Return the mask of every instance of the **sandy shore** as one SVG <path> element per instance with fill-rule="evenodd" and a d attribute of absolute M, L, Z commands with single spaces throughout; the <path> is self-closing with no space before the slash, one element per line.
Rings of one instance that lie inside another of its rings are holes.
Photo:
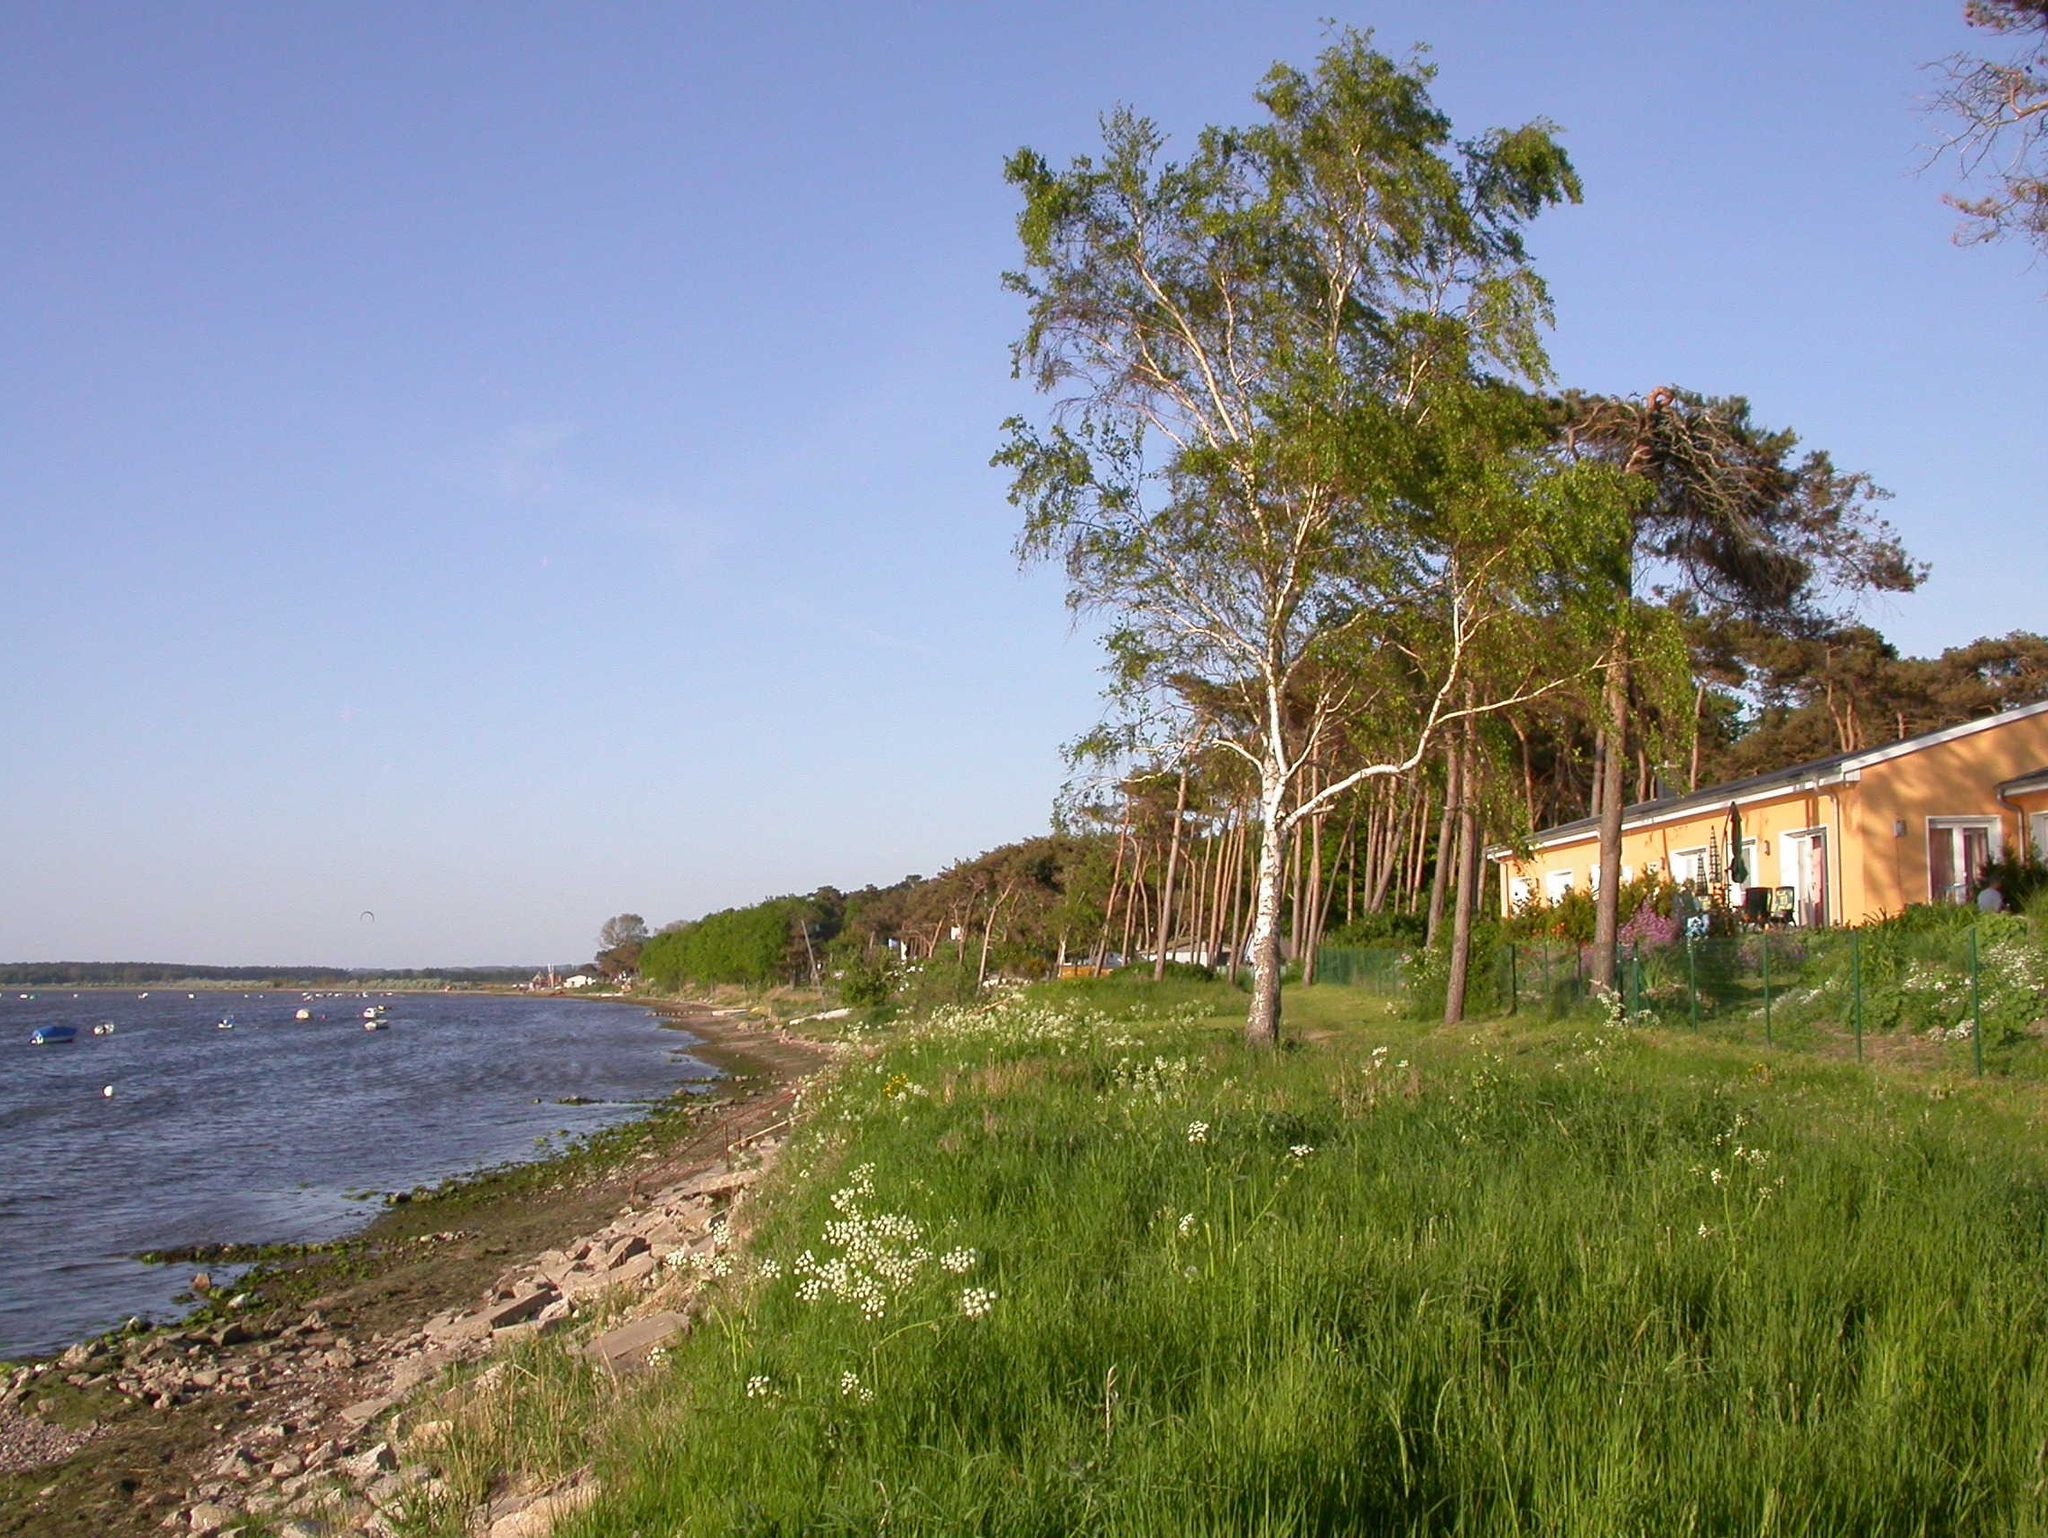
<path fill-rule="evenodd" d="M 655 1003 L 656 1010 L 703 1041 L 695 1051 L 726 1072 L 711 1096 L 681 1097 L 644 1120 L 600 1134 L 584 1149 L 549 1162 L 500 1171 L 392 1207 L 360 1236 L 269 1262 L 239 1284 L 248 1301 L 235 1308 L 224 1298 L 177 1326 L 84 1344 L 0 1383 L 0 1538 L 140 1538 L 170 1523 L 183 1532 L 229 1531 L 247 1503 L 338 1480 L 391 1493 L 397 1464 L 375 1429 L 404 1393 L 508 1333 L 546 1327 L 545 1312 L 573 1313 L 578 1289 L 657 1285 L 655 1244 L 697 1241 L 744 1185 L 755 1150 L 776 1144 L 801 1076 L 821 1064 L 823 1050 L 731 1011 Z"/>

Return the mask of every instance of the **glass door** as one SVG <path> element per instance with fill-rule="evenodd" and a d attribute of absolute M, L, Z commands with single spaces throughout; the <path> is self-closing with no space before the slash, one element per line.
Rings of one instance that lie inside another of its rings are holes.
<path fill-rule="evenodd" d="M 1793 923 L 1806 927 L 1821 927 L 1829 922 L 1827 883 L 1826 830 L 1818 829 L 1784 836 L 1780 841 L 1781 886 L 1791 890 Z"/>

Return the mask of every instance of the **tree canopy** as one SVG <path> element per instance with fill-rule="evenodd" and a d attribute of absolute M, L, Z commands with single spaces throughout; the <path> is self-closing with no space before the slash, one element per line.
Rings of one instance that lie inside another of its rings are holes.
<path fill-rule="evenodd" d="M 1967 0 L 1965 18 L 1995 52 L 1982 56 L 1959 52 L 1943 62 L 1944 84 L 1933 105 L 1949 124 L 1948 147 L 1955 151 L 1965 178 L 1982 178 L 1989 186 L 1980 195 L 1952 194 L 1945 199 L 1966 217 L 1961 239 L 1974 242 L 2013 235 L 2048 253 L 2048 0 Z"/>
<path fill-rule="evenodd" d="M 1579 183 L 1549 124 L 1537 122 L 1460 141 L 1428 95 L 1434 69 L 1374 52 L 1365 34 L 1341 31 L 1309 72 L 1276 65 L 1256 93 L 1267 117 L 1251 128 L 1205 128 L 1184 160 L 1169 159 L 1157 125 L 1124 109 L 1103 120 L 1103 153 L 1057 170 L 1029 149 L 1010 158 L 1025 266 L 1006 280 L 1029 307 L 1014 365 L 1057 402 L 1049 428 L 1012 418 L 999 456 L 1024 517 L 1020 555 L 1064 564 L 1072 606 L 1103 616 L 1120 715 L 1111 745 L 1180 759 L 1209 748 L 1235 753 L 1259 778 L 1263 837 L 1250 1039 L 1278 1039 L 1278 874 L 1289 829 L 1361 780 L 1412 769 L 1439 728 L 1551 681 L 1478 679 L 1470 661 L 1481 640 L 1606 588 L 1582 573 L 1612 549 L 1613 478 L 1541 453 L 1540 418 L 1525 389 L 1544 378 L 1548 299 L 1524 248 L 1522 227 L 1543 208 L 1578 197 Z M 1358 758 L 1302 787 L 1340 733 Z"/>

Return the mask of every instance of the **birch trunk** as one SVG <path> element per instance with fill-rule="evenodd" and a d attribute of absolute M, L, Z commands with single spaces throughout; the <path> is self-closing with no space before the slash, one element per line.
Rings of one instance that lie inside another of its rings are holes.
<path fill-rule="evenodd" d="M 1478 812 L 1475 731 L 1469 718 L 1465 721 L 1461 747 L 1460 800 L 1457 817 L 1457 872 L 1444 1019 L 1446 1025 L 1459 1024 L 1463 1020 L 1469 975 L 1470 949 L 1478 849 Z"/>
<path fill-rule="evenodd" d="M 1279 935 L 1279 914 L 1285 870 L 1286 840 L 1280 814 L 1286 786 L 1277 765 L 1263 764 L 1260 808 L 1262 820 L 1251 943 L 1253 975 L 1245 1038 L 1250 1047 L 1274 1048 L 1279 1045 L 1281 1017 L 1281 965 Z"/>

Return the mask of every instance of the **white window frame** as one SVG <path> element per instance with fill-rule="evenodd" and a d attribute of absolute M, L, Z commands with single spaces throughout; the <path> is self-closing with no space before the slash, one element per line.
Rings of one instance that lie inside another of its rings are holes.
<path fill-rule="evenodd" d="M 1709 853 L 1705 845 L 1697 848 L 1674 851 L 1670 857 L 1671 877 L 1674 883 L 1682 886 L 1692 882 L 1703 889 L 1709 884 Z"/>
<path fill-rule="evenodd" d="M 1516 911 L 1528 904 L 1535 890 L 1531 880 L 1524 876 L 1511 876 L 1509 880 L 1509 892 L 1510 912 Z"/>
<path fill-rule="evenodd" d="M 1928 880 L 1928 902 L 1960 904 L 1970 901 L 1968 877 L 1942 891 L 1936 891 L 1934 884 L 1934 848 L 1937 835 L 1945 835 L 1951 843 L 1951 870 L 1959 872 L 1963 871 L 1961 834 L 1971 830 L 1984 830 L 1987 834 L 1988 861 L 1997 861 L 2002 855 L 2003 819 L 1993 816 L 1971 815 L 1930 816 L 1925 819 Z"/>
<path fill-rule="evenodd" d="M 1548 871 L 1543 878 L 1543 889 L 1546 903 L 1554 906 L 1572 891 L 1573 874 L 1570 868 Z"/>
<path fill-rule="evenodd" d="M 2048 861 L 2048 811 L 2030 813 L 2028 821 L 2033 852 L 2037 858 Z"/>

